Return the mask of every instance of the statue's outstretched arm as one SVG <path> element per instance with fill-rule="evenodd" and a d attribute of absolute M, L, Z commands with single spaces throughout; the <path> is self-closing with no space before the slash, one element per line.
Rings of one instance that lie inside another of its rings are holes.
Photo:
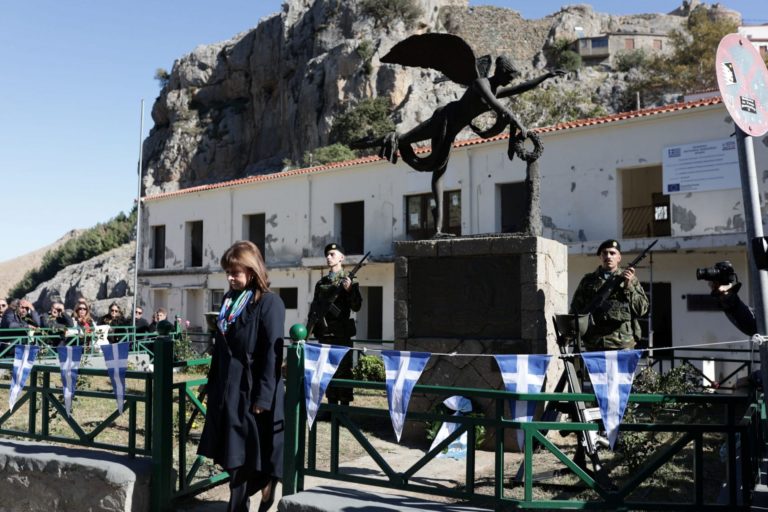
<path fill-rule="evenodd" d="M 557 76 L 565 75 L 568 71 L 558 69 L 546 73 L 536 78 L 514 86 L 505 87 L 498 89 L 496 96 L 498 98 L 503 98 L 523 93 L 536 87 L 548 79 Z"/>
<path fill-rule="evenodd" d="M 482 96 L 486 104 L 500 116 L 507 118 L 510 123 L 520 129 L 524 138 L 527 133 L 527 131 L 510 110 L 498 100 L 497 96 L 494 95 L 490 87 L 489 81 L 484 78 L 474 81 L 474 86 Z"/>

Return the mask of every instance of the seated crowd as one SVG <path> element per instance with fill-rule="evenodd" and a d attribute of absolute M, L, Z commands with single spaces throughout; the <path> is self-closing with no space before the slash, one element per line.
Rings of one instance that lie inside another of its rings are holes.
<path fill-rule="evenodd" d="M 167 311 L 161 307 L 156 310 L 151 323 L 143 318 L 143 309 L 140 305 L 136 307 L 134 319 L 125 316 L 119 303 L 113 301 L 109 306 L 107 313 L 99 317 L 94 315 L 86 298 L 80 298 L 69 312 L 61 301 L 53 301 L 48 312 L 39 314 L 32 303 L 26 299 L 0 300 L 0 337 L 27 335 L 30 330 L 45 330 L 50 335 L 60 339 L 53 345 L 64 343 L 67 337 L 94 334 L 99 326 L 109 326 L 110 333 L 106 339 L 111 343 L 120 342 L 121 334 L 133 328 L 135 322 L 136 334 L 157 332 L 158 323 L 167 319 Z"/>

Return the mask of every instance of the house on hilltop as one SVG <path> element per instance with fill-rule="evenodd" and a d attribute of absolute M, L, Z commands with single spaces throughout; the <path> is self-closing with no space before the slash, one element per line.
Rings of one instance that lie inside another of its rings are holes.
<path fill-rule="evenodd" d="M 647 54 L 666 54 L 670 53 L 669 35 L 652 32 L 647 33 L 618 31 L 607 33 L 593 37 L 580 37 L 572 44 L 572 49 L 580 55 L 584 64 L 593 66 L 602 65 L 612 66 L 618 56 L 630 52 L 641 51 Z"/>

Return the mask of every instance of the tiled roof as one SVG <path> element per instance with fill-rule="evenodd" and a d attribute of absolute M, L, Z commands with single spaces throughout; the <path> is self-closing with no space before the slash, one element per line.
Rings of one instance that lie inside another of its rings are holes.
<path fill-rule="evenodd" d="M 266 181 L 348 167 L 375 162 L 381 160 L 377 155 L 323 165 L 243 178 L 187 188 L 175 191 L 146 196 L 141 199 L 145 201 L 157 200 L 181 195 Z M 636 118 L 647 117 L 666 113 L 693 109 L 723 103 L 719 96 L 635 111 L 624 112 L 601 117 L 581 119 L 532 130 L 538 133 L 548 133 L 583 127 L 599 125 Z M 510 134 L 505 133 L 500 135 L 484 139 L 478 137 L 455 142 L 453 147 L 458 148 L 483 144 L 508 139 Z M 416 150 L 416 154 L 430 152 L 431 147 L 423 147 Z"/>

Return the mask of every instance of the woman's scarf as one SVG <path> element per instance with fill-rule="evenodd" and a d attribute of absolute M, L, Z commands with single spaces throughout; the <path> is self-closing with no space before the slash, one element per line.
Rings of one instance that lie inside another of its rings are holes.
<path fill-rule="evenodd" d="M 254 294 L 252 290 L 246 290 L 239 295 L 234 302 L 231 297 L 227 297 L 223 303 L 217 321 L 217 325 L 222 334 L 225 334 L 229 326 L 236 321 Z"/>

